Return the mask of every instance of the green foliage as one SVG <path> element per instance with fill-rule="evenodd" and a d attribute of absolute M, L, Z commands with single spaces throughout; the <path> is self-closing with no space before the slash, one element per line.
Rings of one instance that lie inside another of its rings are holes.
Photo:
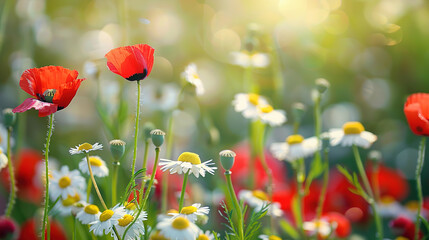
<path fill-rule="evenodd" d="M 135 190 L 138 185 L 135 182 L 136 179 L 142 178 L 141 174 L 147 169 L 144 168 L 139 170 L 138 170 L 131 178 L 127 185 L 126 190 L 122 196 L 121 196 L 120 201 L 123 205 L 127 200 L 127 199 L 131 192 Z M 134 200 L 137 196 L 138 198 L 137 194 L 134 194 Z"/>
<path fill-rule="evenodd" d="M 356 173 L 350 174 L 350 172 L 345 168 L 340 165 L 337 165 L 337 170 L 338 168 L 339 172 L 343 174 L 349 182 L 350 183 L 355 187 L 353 188 L 349 188 L 349 191 L 353 193 L 362 197 L 369 203 L 374 200 L 371 199 L 371 198 L 365 191 L 362 187 L 360 183 Z"/>
<path fill-rule="evenodd" d="M 285 220 L 281 220 L 280 222 L 280 226 L 285 233 L 289 235 L 289 237 L 293 239 L 297 239 L 299 238 L 299 234 L 296 230 L 290 223 Z"/>

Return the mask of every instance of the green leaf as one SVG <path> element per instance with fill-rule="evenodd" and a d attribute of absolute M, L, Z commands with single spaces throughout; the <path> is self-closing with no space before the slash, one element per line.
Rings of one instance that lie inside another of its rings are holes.
<path fill-rule="evenodd" d="M 320 152 L 317 152 L 312 162 L 305 186 L 305 192 L 307 193 L 313 180 L 320 176 L 323 172 L 326 166 L 327 165 L 322 164 L 321 155 L 320 157 Z"/>
<path fill-rule="evenodd" d="M 420 216 L 419 217 L 426 229 L 426 232 L 429 232 L 429 223 L 424 217 Z"/>
<path fill-rule="evenodd" d="M 292 238 L 294 239 L 298 239 L 299 235 L 299 234 L 295 228 L 288 222 L 285 220 L 281 220 L 280 222 L 280 226 L 285 232 L 287 234 Z"/>
<path fill-rule="evenodd" d="M 353 184 L 353 179 L 352 175 L 348 172 L 348 170 L 340 165 L 337 165 L 337 167 L 338 171 L 344 175 L 344 177 L 346 177 L 349 182 Z"/>
<path fill-rule="evenodd" d="M 292 210 L 295 221 L 296 222 L 302 222 L 299 206 L 298 199 L 298 194 L 295 194 L 292 200 Z"/>

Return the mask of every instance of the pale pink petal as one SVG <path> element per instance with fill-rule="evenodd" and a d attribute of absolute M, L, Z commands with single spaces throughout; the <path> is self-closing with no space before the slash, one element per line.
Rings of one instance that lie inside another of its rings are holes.
<path fill-rule="evenodd" d="M 28 98 L 20 105 L 14 109 L 13 110 L 14 113 L 19 112 L 24 112 L 32 108 L 33 108 L 39 111 L 39 117 L 44 117 L 56 112 L 58 108 L 58 105 L 56 104 L 44 102 L 38 100 L 33 98 Z"/>

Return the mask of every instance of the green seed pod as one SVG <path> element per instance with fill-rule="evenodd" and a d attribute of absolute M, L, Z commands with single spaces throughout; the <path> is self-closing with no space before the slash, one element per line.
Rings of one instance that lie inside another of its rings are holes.
<path fill-rule="evenodd" d="M 126 143 L 124 141 L 117 139 L 110 141 L 110 149 L 111 153 L 116 161 L 120 160 L 124 154 L 125 150 L 125 145 Z"/>
<path fill-rule="evenodd" d="M 322 78 L 318 78 L 320 79 L 316 79 L 315 84 L 316 82 L 316 87 L 319 93 L 322 94 L 327 91 L 330 86 L 330 84 L 326 79 Z"/>
<path fill-rule="evenodd" d="M 236 153 L 230 150 L 224 150 L 219 153 L 220 157 L 221 164 L 223 168 L 227 171 L 228 171 L 233 167 L 235 159 Z"/>
<path fill-rule="evenodd" d="M 16 114 L 12 112 L 12 110 L 11 108 L 7 108 L 3 110 L 3 120 L 5 127 L 7 127 L 8 128 L 13 126 L 16 120 Z"/>
<path fill-rule="evenodd" d="M 156 129 L 150 132 L 152 140 L 152 142 L 155 146 L 159 148 L 164 142 L 165 137 L 165 133 L 162 130 Z"/>

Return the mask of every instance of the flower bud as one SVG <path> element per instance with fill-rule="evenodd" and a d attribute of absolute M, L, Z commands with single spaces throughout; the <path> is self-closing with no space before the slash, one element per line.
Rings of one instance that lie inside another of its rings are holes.
<path fill-rule="evenodd" d="M 11 108 L 7 108 L 3 110 L 3 120 L 5 127 L 7 127 L 8 128 L 13 126 L 16 120 L 16 114 L 12 112 L 12 110 Z"/>
<path fill-rule="evenodd" d="M 161 147 L 164 142 L 165 137 L 165 133 L 161 130 L 159 129 L 155 129 L 150 132 L 152 140 L 152 143 L 157 147 Z"/>
<path fill-rule="evenodd" d="M 145 141 L 149 140 L 151 137 L 151 131 L 155 129 L 155 125 L 151 122 L 147 122 L 143 125 L 143 129 L 144 139 Z"/>
<path fill-rule="evenodd" d="M 317 80 L 316 78 L 315 84 L 316 82 L 316 87 L 319 93 L 322 94 L 330 87 L 330 84 L 326 79 L 322 78 L 318 78 Z"/>
<path fill-rule="evenodd" d="M 301 122 L 302 119 L 304 115 L 306 110 L 306 106 L 302 103 L 298 102 L 292 104 L 292 114 L 296 122 Z"/>
<path fill-rule="evenodd" d="M 1 216 L 0 219 L 0 239 L 7 239 L 11 238 L 12 239 L 16 239 L 12 236 L 15 236 L 16 238 L 17 229 L 18 231 L 17 225 L 14 221 L 13 219 L 3 216 Z"/>
<path fill-rule="evenodd" d="M 116 161 L 120 160 L 124 154 L 125 150 L 125 146 L 126 144 L 124 141 L 117 139 L 113 140 L 112 139 L 109 143 L 110 145 L 110 149 L 111 153 Z"/>
<path fill-rule="evenodd" d="M 380 162 L 382 159 L 382 155 L 380 151 L 376 150 L 371 150 L 373 151 L 370 151 L 368 155 L 368 159 L 374 162 Z"/>
<path fill-rule="evenodd" d="M 233 167 L 236 154 L 236 153 L 230 150 L 224 150 L 219 153 L 220 157 L 221 164 L 223 168 L 227 171 L 228 171 Z"/>

